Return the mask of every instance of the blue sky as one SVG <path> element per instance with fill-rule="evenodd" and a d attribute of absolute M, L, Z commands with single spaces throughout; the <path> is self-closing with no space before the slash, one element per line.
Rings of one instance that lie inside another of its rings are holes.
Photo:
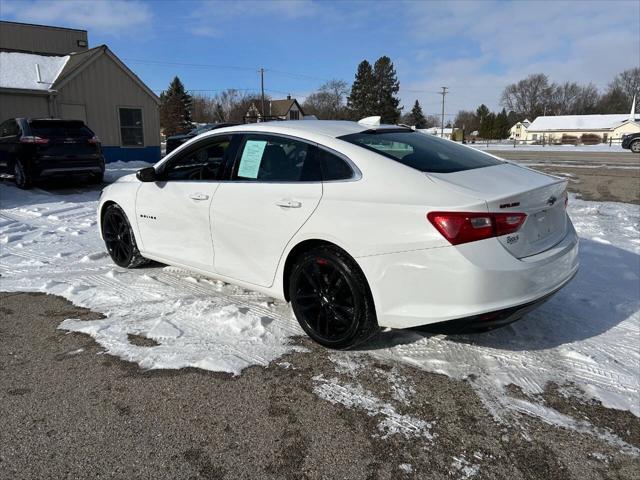
<path fill-rule="evenodd" d="M 602 90 L 617 72 L 640 65 L 640 3 L 636 1 L 516 1 L 461 1 L 439 2 L 346 1 L 340 2 L 315 0 L 269 1 L 238 0 L 234 1 L 50 0 L 0 0 L 1 19 L 88 29 L 90 46 L 106 44 L 154 90 L 165 89 L 171 78 L 178 74 L 189 90 L 217 91 L 229 88 L 259 90 L 258 68 L 265 67 L 265 89 L 276 99 L 289 93 L 301 99 L 331 77 L 352 81 L 358 63 L 365 58 L 372 62 L 383 54 L 392 57 L 401 85 L 400 95 L 406 110 L 418 98 L 427 114 L 440 112 L 440 86 L 448 86 L 447 114 L 484 103 L 494 109 L 499 107 L 499 97 L 504 86 L 529 74 L 543 71 L 556 81 L 592 82 Z"/>

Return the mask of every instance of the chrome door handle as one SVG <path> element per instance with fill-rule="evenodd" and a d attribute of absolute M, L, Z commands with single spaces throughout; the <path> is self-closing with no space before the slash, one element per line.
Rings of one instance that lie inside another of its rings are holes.
<path fill-rule="evenodd" d="M 206 200 L 210 197 L 208 195 L 201 193 L 200 193 L 189 194 L 189 198 L 196 201 L 201 201 Z"/>
<path fill-rule="evenodd" d="M 302 203 L 298 201 L 284 199 L 279 201 L 275 202 L 276 205 L 280 207 L 287 208 L 300 208 L 302 205 Z"/>

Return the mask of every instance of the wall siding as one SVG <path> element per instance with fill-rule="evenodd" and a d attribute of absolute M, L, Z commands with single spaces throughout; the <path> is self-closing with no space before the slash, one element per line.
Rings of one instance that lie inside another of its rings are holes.
<path fill-rule="evenodd" d="M 120 147 L 122 160 L 135 160 L 137 150 L 141 160 L 149 160 L 149 151 L 158 151 L 158 156 L 154 161 L 159 159 L 160 134 L 159 117 L 159 108 L 156 102 L 111 59 L 106 55 L 102 55 L 59 89 L 57 104 L 85 104 L 87 124 L 100 138 L 106 151 L 110 147 Z M 119 107 L 133 107 L 142 109 L 143 117 L 144 147 L 122 147 L 120 138 Z M 156 147 L 151 149 L 146 147 Z"/>
<path fill-rule="evenodd" d="M 0 92 L 0 123 L 10 118 L 30 117 L 35 118 L 46 118 L 50 116 L 47 96 L 41 95 L 32 95 Z"/>
<path fill-rule="evenodd" d="M 81 47 L 77 45 L 78 40 L 82 40 L 87 43 L 87 32 L 85 31 L 24 24 L 19 24 L 8 22 L 0 22 L 0 48 L 11 50 L 20 50 L 34 52 L 61 54 L 65 55 L 72 52 L 81 52 L 87 50 L 87 47 Z"/>

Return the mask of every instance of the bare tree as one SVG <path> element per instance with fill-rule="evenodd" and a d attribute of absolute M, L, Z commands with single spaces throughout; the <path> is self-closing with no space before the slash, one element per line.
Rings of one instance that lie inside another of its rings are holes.
<path fill-rule="evenodd" d="M 543 74 L 533 74 L 518 82 L 507 86 L 504 90 L 501 99 L 502 106 L 509 110 L 514 111 L 522 116 L 534 118 L 545 113 L 545 110 L 553 105 L 553 94 L 557 87 L 554 83 L 549 83 L 548 77 Z"/>
<path fill-rule="evenodd" d="M 321 86 L 319 90 L 309 95 L 305 100 L 302 106 L 304 113 L 308 115 L 314 115 L 320 119 L 344 119 L 348 118 L 348 113 L 346 110 L 346 98 L 349 94 L 349 88 L 346 81 L 335 79 L 329 81 Z"/>

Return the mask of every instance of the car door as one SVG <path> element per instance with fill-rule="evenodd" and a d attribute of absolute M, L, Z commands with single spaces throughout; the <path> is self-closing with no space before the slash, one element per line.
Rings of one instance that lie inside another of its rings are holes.
<path fill-rule="evenodd" d="M 231 149 L 232 137 L 228 135 L 210 137 L 195 144 L 158 167 L 158 181 L 142 183 L 137 193 L 136 202 L 136 219 L 142 242 L 142 250 L 148 255 L 168 261 L 209 271 L 213 268 L 214 251 L 211 239 L 210 220 L 210 205 L 219 186 L 224 163 Z"/>
<path fill-rule="evenodd" d="M 312 214 L 322 197 L 322 187 L 320 167 L 314 153 L 315 148 L 312 144 L 288 137 L 262 134 L 246 134 L 240 145 L 229 180 L 222 183 L 217 191 L 211 206 L 212 230 L 213 241 L 216 253 L 215 268 L 217 273 L 242 281 L 262 286 L 272 285 L 278 263 L 288 242 Z"/>

